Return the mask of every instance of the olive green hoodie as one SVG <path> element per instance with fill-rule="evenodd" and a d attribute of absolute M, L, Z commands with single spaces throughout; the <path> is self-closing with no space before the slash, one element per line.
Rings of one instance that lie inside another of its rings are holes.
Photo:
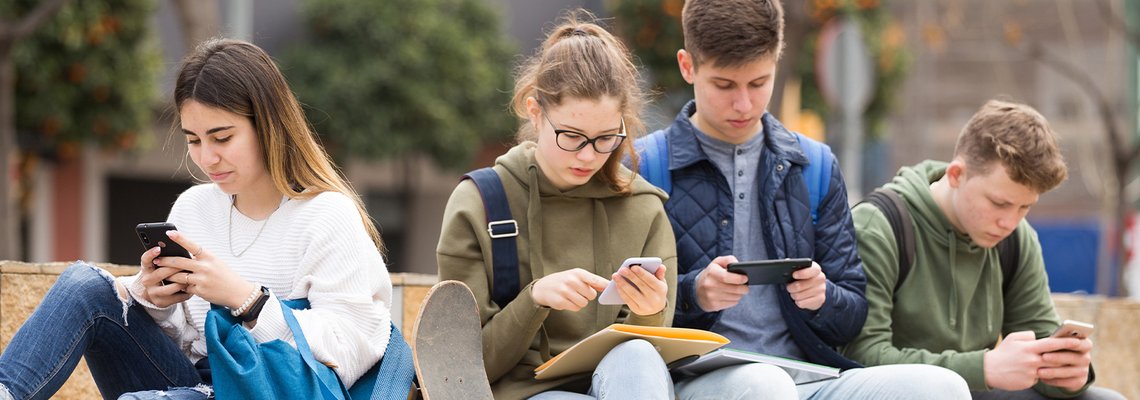
<path fill-rule="evenodd" d="M 541 172 L 534 158 L 536 145 L 525 141 L 497 159 L 494 168 L 503 182 L 513 218 L 517 219 L 520 233 L 517 237 L 521 293 L 501 310 L 491 299 L 490 290 L 493 274 L 491 247 L 483 203 L 475 185 L 469 181 L 462 181 L 452 194 L 446 207 L 437 255 L 440 280 L 461 280 L 474 292 L 482 317 L 485 367 L 496 398 L 507 399 L 525 398 L 541 392 L 561 387 L 577 390 L 588 389 L 590 374 L 541 381 L 534 378 L 534 368 L 586 337 L 613 323 L 661 326 L 671 325 L 675 303 L 676 277 L 676 253 L 673 232 L 663 208 L 665 194 L 638 176 L 633 183 L 629 197 L 616 193 L 595 177 L 585 184 L 564 192 L 557 189 Z M 550 274 L 578 267 L 607 279 L 627 257 L 661 257 L 667 269 L 668 303 L 662 312 L 648 316 L 633 315 L 626 306 L 599 305 L 595 300 L 577 312 L 559 311 L 537 305 L 532 298 L 533 281 Z M 632 173 L 623 167 L 622 177 Z"/>
<path fill-rule="evenodd" d="M 977 246 L 970 238 L 953 227 L 932 197 L 930 185 L 944 175 L 947 163 L 926 161 L 910 168 L 903 168 L 885 187 L 897 191 L 908 205 L 914 223 L 916 248 L 913 268 L 897 292 L 893 291 L 898 275 L 898 252 L 894 235 L 888 221 L 879 209 L 870 204 L 860 204 L 852 210 L 859 250 L 868 280 L 866 292 L 869 305 L 868 317 L 859 337 L 844 348 L 845 355 L 867 366 L 906 363 L 934 364 L 956 371 L 966 380 L 972 390 L 989 390 L 984 381 L 983 358 L 985 351 L 993 348 L 1000 337 L 1016 331 L 1033 331 L 1038 338 L 1047 336 L 1059 325 L 1050 295 L 1039 242 L 1035 231 L 1024 219 L 1018 226 L 1021 253 L 1015 275 L 1007 293 L 1003 293 L 1003 276 L 996 247 L 987 249 Z M 1058 388 L 1038 384 L 1034 389 L 1049 397 L 1072 397 Z"/>

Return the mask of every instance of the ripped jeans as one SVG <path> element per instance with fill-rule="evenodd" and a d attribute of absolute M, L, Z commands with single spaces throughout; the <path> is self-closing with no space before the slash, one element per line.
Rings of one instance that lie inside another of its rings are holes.
<path fill-rule="evenodd" d="M 160 398 L 206 399 L 210 391 L 195 366 L 160 329 L 142 306 L 119 298 L 111 275 L 95 266 L 80 262 L 72 265 L 63 272 L 35 311 L 24 323 L 0 355 L 0 399 L 48 399 L 65 383 L 83 355 L 102 396 L 107 399 L 126 398 Z"/>

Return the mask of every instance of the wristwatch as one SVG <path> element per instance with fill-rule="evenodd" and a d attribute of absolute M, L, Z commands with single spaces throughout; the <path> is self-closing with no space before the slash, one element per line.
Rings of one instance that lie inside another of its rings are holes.
<path fill-rule="evenodd" d="M 260 286 L 261 294 L 247 310 L 237 317 L 243 322 L 250 322 L 257 319 L 263 307 L 271 295 L 269 289 L 264 286 Z"/>

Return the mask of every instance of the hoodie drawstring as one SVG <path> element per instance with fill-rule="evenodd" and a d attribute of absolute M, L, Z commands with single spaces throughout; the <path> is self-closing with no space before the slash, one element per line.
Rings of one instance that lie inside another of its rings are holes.
<path fill-rule="evenodd" d="M 957 327 L 957 322 L 958 310 L 959 304 L 957 283 L 956 276 L 957 265 L 956 258 L 956 249 L 957 241 L 953 231 L 947 231 L 949 245 L 950 267 L 950 284 L 952 288 L 950 292 L 949 317 L 949 322 L 951 327 Z"/>

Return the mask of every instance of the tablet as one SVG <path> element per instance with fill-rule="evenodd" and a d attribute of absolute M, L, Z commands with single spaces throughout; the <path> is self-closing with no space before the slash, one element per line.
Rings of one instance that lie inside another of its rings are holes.
<path fill-rule="evenodd" d="M 785 284 L 793 281 L 792 273 L 797 270 L 806 268 L 812 265 L 812 260 L 807 258 L 797 258 L 795 259 L 785 259 L 752 261 L 732 263 L 728 265 L 728 271 L 734 273 L 742 274 L 748 277 L 747 285 L 780 284 Z"/>
<path fill-rule="evenodd" d="M 644 269 L 651 274 L 655 274 L 663 261 L 657 257 L 633 257 L 625 260 L 619 269 L 627 269 L 633 266 L 636 266 Z M 615 282 L 612 279 L 607 286 L 598 297 L 599 304 L 612 305 L 625 304 L 618 292 Z"/>

